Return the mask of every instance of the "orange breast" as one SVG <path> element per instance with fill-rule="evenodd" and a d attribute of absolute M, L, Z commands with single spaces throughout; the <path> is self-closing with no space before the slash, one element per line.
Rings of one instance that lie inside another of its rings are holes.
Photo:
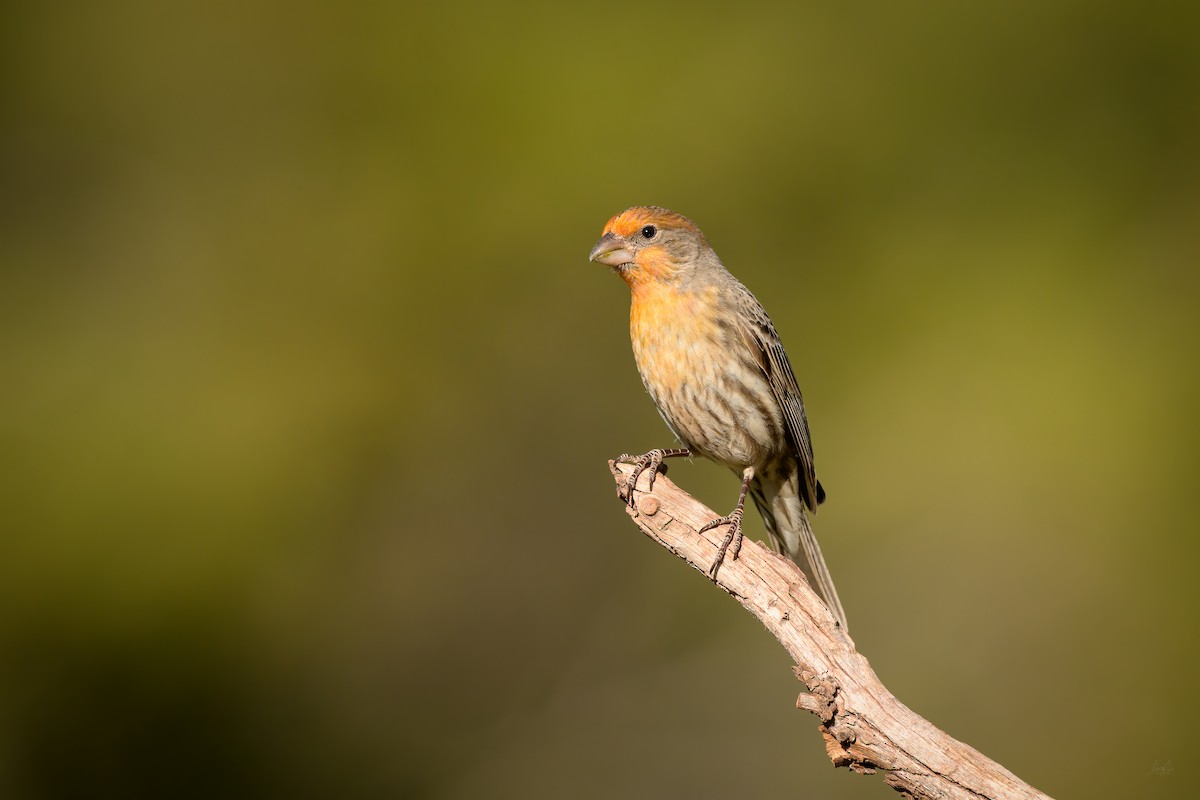
<path fill-rule="evenodd" d="M 715 287 L 696 292 L 679 292 L 668 283 L 649 281 L 632 286 L 631 337 L 635 357 L 643 382 L 666 422 L 684 445 L 698 454 L 737 469 L 749 465 L 763 465 L 777 457 L 783 443 L 782 417 L 767 385 L 742 340 L 726 341 L 725 329 L 716 320 L 720 310 Z"/>
<path fill-rule="evenodd" d="M 719 353 L 720 331 L 714 321 L 712 295 L 717 290 L 709 289 L 706 294 L 682 293 L 656 283 L 633 286 L 631 313 L 631 337 L 636 360 L 645 382 L 657 402 L 661 393 L 679 391 L 688 380 L 704 379 L 704 375 L 713 369 L 712 359 Z"/>

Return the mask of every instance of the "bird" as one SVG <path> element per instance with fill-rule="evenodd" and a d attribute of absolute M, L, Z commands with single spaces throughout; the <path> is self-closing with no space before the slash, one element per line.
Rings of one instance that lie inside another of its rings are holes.
<path fill-rule="evenodd" d="M 665 458 L 698 456 L 725 466 L 741 477 L 740 495 L 733 511 L 702 526 L 700 532 L 728 526 L 708 576 L 715 581 L 728 552 L 735 561 L 742 545 L 742 521 L 747 494 L 758 508 L 773 548 L 794 560 L 845 631 L 846 616 L 808 517 L 825 499 L 825 490 L 816 477 L 809 427 L 798 382 L 777 330 L 756 297 L 728 271 L 700 229 L 688 217 L 659 206 L 633 206 L 609 219 L 588 260 L 611 268 L 631 289 L 630 331 L 633 352 L 644 386 L 681 447 L 655 448 L 642 455 L 621 454 L 615 461 L 635 465 L 625 485 L 625 498 L 632 504 L 639 475 L 650 471 L 650 487 Z"/>

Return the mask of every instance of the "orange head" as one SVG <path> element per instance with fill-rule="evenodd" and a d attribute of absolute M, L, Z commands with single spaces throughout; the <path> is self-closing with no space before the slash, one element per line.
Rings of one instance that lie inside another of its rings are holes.
<path fill-rule="evenodd" d="M 684 273 L 699 262 L 715 258 L 703 234 L 688 218 L 667 209 L 655 206 L 635 206 L 624 211 L 609 220 L 600 239 L 591 251 L 589 260 L 613 267 L 632 288 L 653 281 L 669 280 Z"/>

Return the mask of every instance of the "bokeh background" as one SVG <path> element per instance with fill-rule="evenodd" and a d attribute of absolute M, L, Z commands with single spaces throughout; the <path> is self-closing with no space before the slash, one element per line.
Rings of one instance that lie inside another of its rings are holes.
<path fill-rule="evenodd" d="M 672 441 L 640 386 L 628 347 L 626 286 L 585 257 L 609 216 L 634 203 L 665 204 L 691 216 L 775 318 L 805 390 L 820 475 L 831 496 L 816 524 L 860 646 L 889 688 L 911 707 L 1053 796 L 1188 797 L 1197 753 L 1197 490 L 1200 456 L 1200 13 L 1178 2 L 502 4 L 115 2 L 86 5 L 6 3 L 0 28 L 0 788 L 2 798 L 129 797 L 889 797 L 881 781 L 832 769 L 811 717 L 791 707 L 799 688 L 783 650 L 731 600 L 635 532 L 616 502 L 605 459 Z M 718 510 L 732 507 L 737 479 L 712 465 L 676 463 L 671 476 Z"/>

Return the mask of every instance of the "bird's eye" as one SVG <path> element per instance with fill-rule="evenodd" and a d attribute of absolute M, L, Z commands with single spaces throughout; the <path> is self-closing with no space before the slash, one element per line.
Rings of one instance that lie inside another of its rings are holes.
<path fill-rule="evenodd" d="M 647 225 L 641 229 L 641 235 L 646 239 L 652 239 L 657 233 L 657 228 L 653 225 Z"/>

